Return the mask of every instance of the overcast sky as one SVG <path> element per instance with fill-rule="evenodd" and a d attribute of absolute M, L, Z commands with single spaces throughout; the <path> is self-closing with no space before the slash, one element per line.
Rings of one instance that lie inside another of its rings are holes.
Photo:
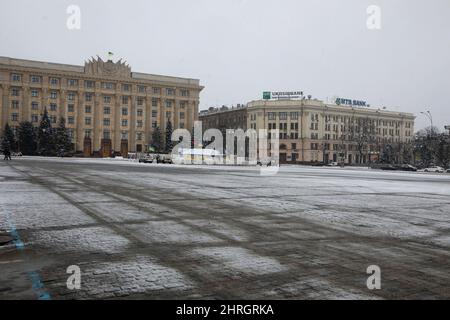
<path fill-rule="evenodd" d="M 201 109 L 223 104 L 230 105 L 260 99 L 264 90 L 302 91 L 324 101 L 336 96 L 367 101 L 373 106 L 385 106 L 389 109 L 417 113 L 417 129 L 429 125 L 429 120 L 418 113 L 425 110 L 431 110 L 436 125 L 443 129 L 444 124 L 450 124 L 450 104 L 447 96 L 450 92 L 450 0 L 444 0 L 368 0 L 171 0 L 130 0 L 126 1 L 74 0 L 2 0 L 0 4 L 0 55 L 21 58 L 81 65 L 91 56 L 99 55 L 106 58 L 108 51 L 113 51 L 115 59 L 123 58 L 128 61 L 133 71 L 198 78 L 205 87 L 201 95 Z M 378 5 L 381 10 L 381 30 L 369 30 L 365 24 L 369 16 L 366 12 L 368 5 Z M 65 26 L 69 15 L 65 11 L 72 3 L 81 9 L 81 30 L 70 30 Z"/>

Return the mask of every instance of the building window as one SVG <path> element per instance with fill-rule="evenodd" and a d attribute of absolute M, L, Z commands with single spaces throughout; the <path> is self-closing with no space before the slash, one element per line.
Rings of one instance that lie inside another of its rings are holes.
<path fill-rule="evenodd" d="M 56 111 L 57 109 L 57 105 L 55 103 L 51 103 L 50 106 L 50 110 L 52 111 Z"/>
<path fill-rule="evenodd" d="M 57 116 L 51 115 L 49 117 L 51 123 L 56 123 L 57 118 L 55 117 Z"/>
<path fill-rule="evenodd" d="M 126 131 L 122 131 L 121 134 L 121 139 L 124 140 L 128 140 L 128 132 Z"/>
<path fill-rule="evenodd" d="M 128 104 L 129 98 L 128 96 L 122 96 L 122 104 Z"/>
<path fill-rule="evenodd" d="M 138 97 L 137 100 L 137 104 L 138 106 L 142 106 L 144 101 L 145 100 L 141 97 Z"/>
<path fill-rule="evenodd" d="M 152 100 L 152 105 L 153 107 L 157 107 L 158 105 L 158 100 L 154 98 Z"/>
<path fill-rule="evenodd" d="M 181 91 L 181 96 L 185 97 L 189 97 L 189 91 L 184 89 L 182 90 Z"/>
<path fill-rule="evenodd" d="M 71 92 L 68 94 L 68 100 L 70 101 L 74 101 L 75 99 L 75 93 Z"/>
<path fill-rule="evenodd" d="M 19 74 L 14 73 L 12 74 L 11 75 L 11 81 L 16 82 L 20 82 L 21 80 L 21 75 Z"/>
<path fill-rule="evenodd" d="M 137 132 L 136 136 L 136 140 L 140 140 L 139 141 L 143 140 L 143 138 L 142 140 L 143 136 L 142 132 Z"/>
<path fill-rule="evenodd" d="M 85 125 L 91 125 L 92 121 L 90 117 L 86 117 L 85 120 Z"/>
<path fill-rule="evenodd" d="M 78 84 L 78 80 L 74 79 L 68 79 L 68 86 L 77 86 Z"/>
<path fill-rule="evenodd" d="M 91 106 L 90 105 L 86 105 L 85 108 L 85 113 L 91 113 Z"/>
<path fill-rule="evenodd" d="M 12 113 L 11 118 L 12 121 L 18 121 L 19 114 L 17 113 Z"/>
<path fill-rule="evenodd" d="M 110 138 L 110 134 L 109 130 L 105 130 L 104 132 L 103 130 L 103 139 L 105 139 L 109 140 Z"/>
<path fill-rule="evenodd" d="M 103 121 L 103 125 L 105 126 L 109 126 L 110 124 L 110 119 L 108 118 L 104 118 Z"/>
<path fill-rule="evenodd" d="M 102 86 L 103 89 L 112 90 L 114 89 L 114 84 L 109 82 L 104 82 L 103 81 Z"/>
<path fill-rule="evenodd" d="M 185 102 L 187 101 L 180 101 L 179 106 L 180 104 L 180 109 L 184 109 L 187 103 Z"/>
<path fill-rule="evenodd" d="M 11 104 L 12 109 L 18 109 L 19 107 L 19 101 L 15 100 L 13 100 L 12 99 Z"/>
<path fill-rule="evenodd" d="M 35 123 L 38 122 L 38 118 L 39 118 L 37 114 L 32 114 L 31 119 L 31 121 Z"/>
<path fill-rule="evenodd" d="M 111 97 L 109 96 L 104 96 L 104 103 L 111 103 Z"/>
<path fill-rule="evenodd" d="M 161 88 L 154 87 L 153 90 L 153 94 L 158 94 L 158 96 L 161 92 Z"/>
<path fill-rule="evenodd" d="M 51 99 L 57 99 L 57 92 L 55 91 L 51 91 L 50 96 Z"/>
<path fill-rule="evenodd" d="M 68 112 L 72 112 L 70 113 L 74 112 L 74 105 L 73 104 L 69 104 L 68 107 Z"/>
<path fill-rule="evenodd" d="M 291 149 L 293 150 L 297 149 L 297 144 L 296 143 L 292 143 L 291 145 Z"/>
<path fill-rule="evenodd" d="M 138 117 L 142 117 L 143 115 L 143 109 L 137 109 L 137 115 Z"/>
<path fill-rule="evenodd" d="M 91 131 L 92 130 L 89 129 L 85 130 L 85 138 L 89 138 L 90 140 L 91 136 Z"/>
<path fill-rule="evenodd" d="M 175 95 L 175 89 L 171 88 L 166 88 L 166 95 L 171 96 Z"/>
<path fill-rule="evenodd" d="M 268 119 L 271 120 L 276 120 L 276 113 L 274 112 L 269 112 L 268 115 Z"/>
<path fill-rule="evenodd" d="M 104 114 L 110 114 L 110 107 L 104 107 Z"/>
<path fill-rule="evenodd" d="M 146 91 L 146 87 L 144 86 L 138 86 L 138 92 L 141 93 L 145 93 Z"/>
<path fill-rule="evenodd" d="M 297 120 L 298 118 L 298 112 L 291 112 L 290 115 L 291 120 Z"/>
<path fill-rule="evenodd" d="M 154 121 L 152 123 L 152 128 L 157 128 L 157 123 L 158 122 Z"/>
<path fill-rule="evenodd" d="M 68 124 L 74 124 L 75 120 L 74 122 L 74 117 L 70 116 L 68 118 Z"/>
<path fill-rule="evenodd" d="M 128 92 L 130 91 L 130 87 L 132 87 L 128 84 L 122 84 L 122 91 Z"/>
<path fill-rule="evenodd" d="M 182 121 L 179 125 L 179 128 L 184 129 L 185 125 Z"/>
<path fill-rule="evenodd" d="M 85 100 L 89 102 L 92 101 L 92 94 L 88 93 L 85 95 Z"/>
<path fill-rule="evenodd" d="M 20 93 L 19 89 L 15 88 L 11 89 L 11 96 L 19 96 L 19 91 Z"/>
<path fill-rule="evenodd" d="M 128 114 L 128 108 L 122 108 L 122 114 L 123 116 L 127 116 Z"/>
<path fill-rule="evenodd" d="M 169 119 L 171 118 L 171 113 L 172 112 L 168 111 L 166 113 L 166 118 Z"/>
<path fill-rule="evenodd" d="M 143 126 L 143 121 L 142 120 L 138 120 L 137 122 L 137 126 L 138 128 L 142 128 Z"/>
<path fill-rule="evenodd" d="M 179 114 L 180 119 L 185 119 L 185 113 L 184 112 L 180 112 L 180 116 Z"/>
<path fill-rule="evenodd" d="M 31 105 L 32 110 L 38 110 L 39 106 L 38 102 L 32 102 Z"/>
<path fill-rule="evenodd" d="M 122 126 L 128 126 L 128 120 L 124 119 L 122 121 Z"/>
<path fill-rule="evenodd" d="M 95 86 L 95 81 L 87 80 L 84 81 L 85 85 L 85 88 L 94 88 Z"/>
<path fill-rule="evenodd" d="M 152 117 L 155 117 L 153 118 L 157 117 L 157 112 L 158 111 L 154 110 L 152 112 Z"/>
<path fill-rule="evenodd" d="M 31 96 L 34 97 L 39 97 L 39 91 L 37 90 L 31 90 Z"/>
<path fill-rule="evenodd" d="M 287 120 L 287 112 L 280 112 L 279 115 L 279 119 L 282 120 Z"/>
<path fill-rule="evenodd" d="M 168 108 L 172 107 L 172 101 L 168 100 L 166 100 L 166 107 Z"/>
<path fill-rule="evenodd" d="M 40 83 L 41 81 L 41 77 L 39 76 L 34 75 L 30 76 L 30 81 L 33 83 Z"/>

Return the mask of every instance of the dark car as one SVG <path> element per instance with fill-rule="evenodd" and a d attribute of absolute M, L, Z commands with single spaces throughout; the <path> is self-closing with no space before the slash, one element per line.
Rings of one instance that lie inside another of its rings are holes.
<path fill-rule="evenodd" d="M 393 171 L 398 169 L 394 166 L 390 164 L 386 164 L 384 165 L 383 165 L 379 168 L 382 170 L 391 170 Z"/>
<path fill-rule="evenodd" d="M 399 170 L 404 171 L 412 171 L 414 172 L 418 170 L 417 168 L 413 166 L 408 164 L 404 164 L 399 167 Z"/>

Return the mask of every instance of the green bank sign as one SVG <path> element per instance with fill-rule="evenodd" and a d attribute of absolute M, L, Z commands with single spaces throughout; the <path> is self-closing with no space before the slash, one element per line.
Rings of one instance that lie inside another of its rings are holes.
<path fill-rule="evenodd" d="M 278 99 L 298 99 L 302 97 L 303 97 L 303 91 L 296 91 L 280 92 L 276 92 L 264 91 L 263 94 L 263 99 L 265 100 Z"/>

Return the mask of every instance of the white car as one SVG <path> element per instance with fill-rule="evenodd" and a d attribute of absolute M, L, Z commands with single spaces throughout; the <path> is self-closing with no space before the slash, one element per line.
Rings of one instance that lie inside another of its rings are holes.
<path fill-rule="evenodd" d="M 426 169 L 425 167 L 424 172 L 431 172 L 440 173 L 444 173 L 445 170 L 441 167 L 437 166 L 432 166 L 427 168 Z"/>

